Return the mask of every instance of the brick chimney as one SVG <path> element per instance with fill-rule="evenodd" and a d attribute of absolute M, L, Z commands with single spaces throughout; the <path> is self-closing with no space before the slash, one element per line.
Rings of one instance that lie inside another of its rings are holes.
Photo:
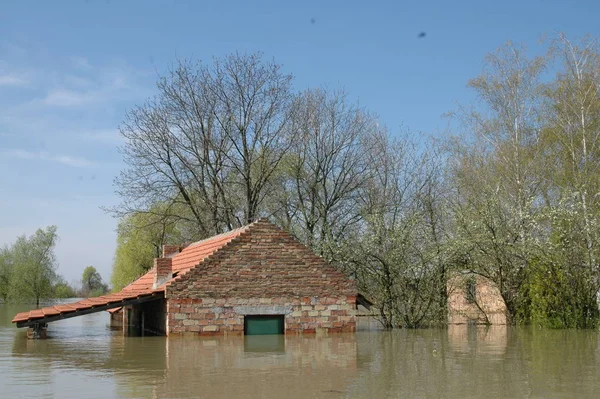
<path fill-rule="evenodd" d="M 155 272 L 154 279 L 153 289 L 155 289 L 167 281 L 172 278 L 172 258 L 168 258 L 162 257 L 164 258 L 154 258 L 154 268 Z M 163 249 L 164 252 L 164 246 Z"/>
<path fill-rule="evenodd" d="M 162 248 L 162 258 L 170 258 L 177 254 L 181 251 L 181 247 L 180 246 L 170 245 L 163 245 Z"/>

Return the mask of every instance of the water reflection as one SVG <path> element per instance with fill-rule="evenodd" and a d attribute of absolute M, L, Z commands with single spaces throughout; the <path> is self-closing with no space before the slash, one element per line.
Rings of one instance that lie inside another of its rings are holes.
<path fill-rule="evenodd" d="M 448 328 L 448 340 L 449 348 L 456 353 L 471 354 L 475 355 L 479 354 L 484 355 L 501 355 L 506 352 L 508 345 L 508 327 L 504 325 L 482 326 L 484 325 L 450 325 Z"/>
<path fill-rule="evenodd" d="M 181 397 L 189 396 L 191 391 L 202 397 L 216 398 L 237 397 L 337 397 L 344 392 L 356 376 L 357 366 L 356 360 L 357 354 L 356 337 L 350 333 L 334 337 L 258 336 L 223 338 L 204 338 L 170 337 L 167 341 L 168 361 L 165 385 L 159 395 Z"/>
<path fill-rule="evenodd" d="M 251 336 L 244 336 L 244 352 L 247 353 L 285 353 L 285 336 L 281 335 L 253 335 Z"/>
<path fill-rule="evenodd" d="M 600 369 L 600 344 L 598 331 L 552 331 L 504 327 L 455 326 L 438 330 L 403 330 L 391 332 L 365 332 L 325 336 L 264 336 L 201 338 L 193 336 L 173 337 L 126 337 L 109 329 L 107 315 L 102 313 L 51 323 L 49 340 L 27 340 L 23 331 L 10 326 L 10 317 L 21 309 L 0 306 L 0 384 L 3 388 L 1 397 L 124 398 L 198 397 L 203 398 L 247 397 L 252 398 L 426 398 L 430 397 L 459 398 L 558 397 L 596 398 L 600 389 L 597 376 Z"/>

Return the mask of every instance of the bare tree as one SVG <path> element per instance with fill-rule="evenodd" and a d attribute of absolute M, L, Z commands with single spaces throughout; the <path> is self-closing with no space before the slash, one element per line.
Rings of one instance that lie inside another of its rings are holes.
<path fill-rule="evenodd" d="M 342 91 L 330 92 L 324 89 L 311 89 L 300 93 L 293 102 L 290 129 L 295 138 L 295 145 L 284 163 L 285 169 L 281 184 L 283 188 L 281 205 L 283 212 L 277 213 L 298 237 L 322 255 L 326 254 L 328 244 L 341 239 L 348 228 L 360 220 L 360 214 L 357 200 L 359 193 L 369 178 L 369 165 L 364 155 L 369 150 L 371 136 L 377 129 L 375 117 L 357 106 L 348 102 L 347 95 Z"/>
<path fill-rule="evenodd" d="M 168 76 L 159 79 L 157 96 L 129 112 L 120 130 L 125 142 L 122 150 L 127 167 L 116 180 L 117 191 L 123 199 L 123 204 L 112 211 L 119 215 L 148 210 L 156 203 L 167 204 L 161 208 L 167 211 L 176 206 L 178 212 L 170 212 L 183 222 L 195 227 L 197 236 L 216 234 L 253 220 L 260 212 L 266 188 L 275 170 L 290 147 L 291 138 L 286 130 L 290 97 L 291 76 L 282 73 L 279 64 L 263 61 L 260 54 L 245 55 L 235 54 L 222 59 L 216 59 L 212 67 L 183 60 Z"/>

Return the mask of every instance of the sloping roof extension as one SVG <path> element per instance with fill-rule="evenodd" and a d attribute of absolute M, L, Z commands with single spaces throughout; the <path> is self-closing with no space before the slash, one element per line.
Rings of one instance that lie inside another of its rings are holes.
<path fill-rule="evenodd" d="M 73 303 L 51 306 L 19 313 L 13 318 L 12 322 L 17 323 L 17 327 L 25 327 L 35 324 L 48 322 L 121 307 L 131 304 L 162 298 L 166 287 L 175 278 L 183 274 L 199 264 L 205 259 L 226 245 L 247 230 L 252 224 L 190 244 L 172 258 L 172 269 L 173 277 L 159 287 L 153 288 L 154 282 L 154 270 L 152 269 L 119 292 L 97 297 L 90 298 Z"/>

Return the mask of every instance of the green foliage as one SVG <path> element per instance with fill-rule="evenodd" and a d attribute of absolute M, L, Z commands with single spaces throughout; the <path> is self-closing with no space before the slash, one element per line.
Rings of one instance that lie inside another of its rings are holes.
<path fill-rule="evenodd" d="M 453 179 L 457 187 L 453 213 L 457 228 L 453 243 L 465 267 L 492 280 L 498 287 L 506 304 L 511 322 L 529 322 L 552 328 L 591 328 L 600 324 L 597 298 L 600 287 L 600 252 L 597 244 L 600 240 L 600 152 L 600 85 L 600 50 L 597 41 L 587 38 L 576 44 L 561 36 L 551 43 L 548 57 L 529 59 L 523 49 L 510 43 L 488 57 L 483 74 L 470 83 L 480 97 L 480 109 L 463 113 L 466 125 L 473 133 L 471 140 L 455 140 L 452 149 Z M 538 78 L 546 66 L 554 67 L 557 72 L 552 82 L 542 84 Z"/>
<path fill-rule="evenodd" d="M 581 224 L 581 209 L 577 210 L 577 205 L 562 203 L 558 207 L 548 210 L 549 223 L 552 228 L 552 234 L 540 258 L 532 261 L 527 283 L 522 294 L 528 301 L 527 306 L 523 307 L 521 317 L 524 321 L 550 328 L 594 328 L 600 324 L 600 317 L 596 295 L 598 288 L 597 271 L 592 268 L 586 266 L 586 257 L 585 234 Z"/>
<path fill-rule="evenodd" d="M 0 248 L 0 300 L 5 302 L 9 299 L 11 282 L 12 278 L 13 266 L 12 258 L 10 249 L 8 247 Z"/>
<path fill-rule="evenodd" d="M 111 283 L 117 291 L 148 270 L 163 244 L 183 243 L 223 232 L 258 216 L 270 216 L 309 247 L 353 276 L 362 292 L 375 301 L 385 327 L 419 327 L 442 322 L 446 313 L 446 278 L 451 268 L 471 272 L 495 283 L 507 307 L 509 320 L 560 328 L 586 328 L 600 325 L 597 299 L 600 288 L 600 74 L 600 50 L 597 40 L 586 38 L 576 44 L 559 35 L 545 57 L 528 57 L 527 50 L 510 42 L 486 58 L 482 73 L 468 83 L 479 99 L 476 107 L 459 111 L 465 134 L 445 142 L 443 148 L 393 139 L 372 114 L 348 102 L 345 94 L 320 89 L 291 94 L 288 75 L 281 75 L 277 64 L 262 64 L 260 57 L 231 57 L 211 70 L 185 63 L 159 82 L 159 97 L 130 113 L 121 130 L 126 143 L 124 152 L 127 168 L 117 182 L 125 203 L 116 213 L 121 216 Z M 236 109 L 257 97 L 246 93 L 262 86 L 274 89 L 263 94 L 282 96 L 265 115 L 261 104 L 247 108 L 258 111 L 238 121 Z M 5 273 L 16 261 L 0 254 L 0 284 L 12 275 Z M 258 114 L 270 121 L 256 125 Z M 255 75 L 247 71 L 272 71 Z M 223 86 L 232 77 L 236 84 Z M 557 71 L 553 79 L 546 71 Z M 271 126 L 262 132 L 253 129 Z"/>
<path fill-rule="evenodd" d="M 441 259 L 435 247 L 435 240 L 428 236 L 425 242 L 418 232 L 427 225 L 423 220 L 412 219 L 401 221 L 396 226 L 385 226 L 380 223 L 370 226 L 359 239 L 343 249 L 345 255 L 349 257 L 346 268 L 355 278 L 361 292 L 375 302 L 379 313 L 377 316 L 385 328 L 403 327 L 408 328 L 417 328 L 443 324 L 445 320 L 445 269 L 437 262 Z"/>
<path fill-rule="evenodd" d="M 93 297 L 103 295 L 107 290 L 107 286 L 103 283 L 102 278 L 97 270 L 92 266 L 87 266 L 83 271 L 81 283 L 82 283 L 82 290 L 83 296 Z"/>
<path fill-rule="evenodd" d="M 73 298 L 77 296 L 75 290 L 67 283 L 63 281 L 61 281 L 54 285 L 53 290 L 53 297 L 59 299 L 69 298 Z"/>
<path fill-rule="evenodd" d="M 151 213 L 135 213 L 123 218 L 119 224 L 117 231 L 117 245 L 111 277 L 111 283 L 113 291 L 118 291 L 145 273 L 152 267 L 154 258 L 161 256 L 162 245 L 169 243 L 180 243 L 186 241 L 179 232 L 176 223 L 166 220 Z"/>
<path fill-rule="evenodd" d="M 598 306 L 594 297 L 589 295 L 586 288 L 587 283 L 579 273 L 570 273 L 560 266 L 552 264 L 539 265 L 532 273 L 523 294 L 529 299 L 529 308 L 524 308 L 523 317 L 524 321 L 547 328 L 594 328 L 599 326 Z"/>
<path fill-rule="evenodd" d="M 51 226 L 45 229 L 39 229 L 30 237 L 23 236 L 19 237 L 11 249 L 11 253 L 13 268 L 10 286 L 10 297 L 15 300 L 26 301 L 33 300 L 38 306 L 42 299 L 52 298 L 53 294 L 53 286 L 59 277 L 56 273 L 56 263 L 55 256 L 53 251 L 58 239 L 55 226 Z"/>

